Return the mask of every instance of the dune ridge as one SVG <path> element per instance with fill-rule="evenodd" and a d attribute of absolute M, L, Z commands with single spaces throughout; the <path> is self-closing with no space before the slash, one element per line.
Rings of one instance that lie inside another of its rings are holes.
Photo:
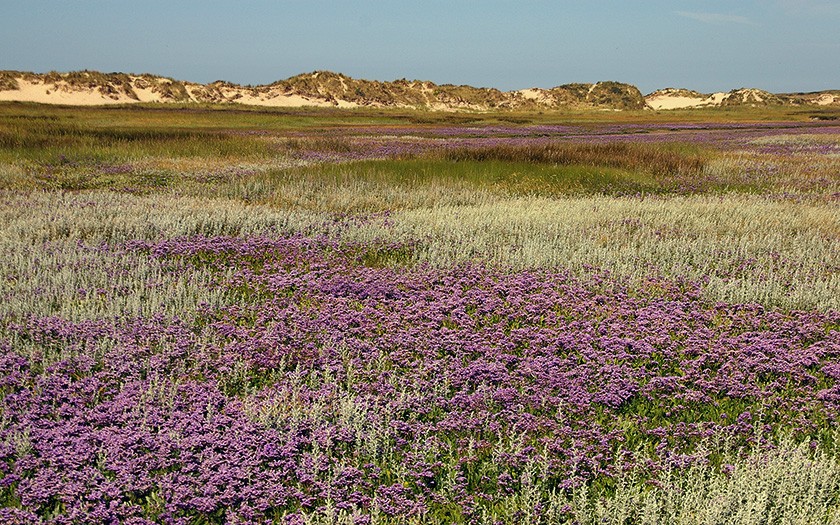
<path fill-rule="evenodd" d="M 709 94 L 680 88 L 666 88 L 644 95 L 633 85 L 614 81 L 566 84 L 547 89 L 533 88 L 512 91 L 402 79 L 388 82 L 352 78 L 340 73 L 318 71 L 298 75 L 266 85 L 246 86 L 223 81 L 201 84 L 148 74 L 106 73 L 85 70 L 65 73 L 52 72 L 43 74 L 17 71 L 0 71 L 0 101 L 14 101 L 69 105 L 97 105 L 143 103 L 229 103 L 276 107 L 392 107 L 447 111 L 470 110 L 477 111 L 500 110 L 534 111 L 559 109 L 634 110 L 665 110 L 744 105 L 840 105 L 840 91 L 824 91 L 811 93 L 775 94 L 755 88 L 745 88 Z"/>

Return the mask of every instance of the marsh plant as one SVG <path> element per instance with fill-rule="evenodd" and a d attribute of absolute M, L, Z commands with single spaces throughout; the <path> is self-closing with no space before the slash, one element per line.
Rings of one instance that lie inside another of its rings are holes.
<path fill-rule="evenodd" d="M 7 523 L 185 523 L 414 524 L 840 523 L 840 303 L 840 232 L 834 128 L 801 121 L 723 123 L 711 112 L 706 123 L 606 122 L 601 116 L 566 115 L 568 122 L 498 119 L 492 115 L 269 112 L 127 108 L 120 127 L 103 117 L 104 109 L 78 110 L 0 105 L 0 422 L 0 521 Z"/>

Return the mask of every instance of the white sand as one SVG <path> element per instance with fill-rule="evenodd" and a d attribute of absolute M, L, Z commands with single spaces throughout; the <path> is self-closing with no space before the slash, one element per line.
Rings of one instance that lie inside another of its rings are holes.
<path fill-rule="evenodd" d="M 20 89 L 0 91 L 0 101 L 15 101 L 84 106 L 138 103 L 164 103 L 170 101 L 155 91 L 155 86 L 170 83 L 171 79 L 131 76 L 130 80 L 136 99 L 123 93 L 103 94 L 96 88 L 70 85 L 64 81 L 45 83 L 40 79 L 25 80 L 21 77 L 16 78 Z M 234 103 L 270 107 L 303 107 L 307 106 L 351 108 L 361 107 L 359 103 L 343 100 L 327 100 L 327 95 L 305 96 L 294 93 L 288 93 L 279 88 L 266 86 L 256 88 L 239 86 L 231 84 L 207 85 L 183 82 L 191 102 L 209 101 L 220 103 Z M 667 88 L 652 93 L 645 98 L 647 105 L 654 110 L 669 110 L 720 106 L 729 97 L 738 97 L 745 103 L 762 103 L 770 94 L 754 88 L 747 88 L 727 93 L 720 92 L 706 95 L 681 89 Z M 429 109 L 440 111 L 456 111 L 460 109 L 487 109 L 464 103 L 440 103 L 435 100 L 433 84 L 420 81 L 411 81 L 410 87 L 421 92 Z M 549 106 L 558 103 L 549 91 L 539 88 L 530 88 L 513 92 L 525 100 L 532 101 Z M 840 104 L 840 96 L 828 93 L 806 97 L 806 103 L 821 105 Z M 598 82 L 588 86 L 590 94 L 597 88 Z M 345 78 L 340 78 L 344 91 L 348 90 Z M 314 73 L 311 78 L 317 78 L 319 73 Z M 374 108 L 383 104 L 373 103 Z M 410 107 L 402 104 L 398 107 Z"/>
<path fill-rule="evenodd" d="M 12 101 L 33 102 L 51 104 L 82 105 L 95 105 L 118 104 L 136 101 L 123 94 L 116 95 L 115 98 L 101 94 L 98 90 L 85 88 L 81 89 L 73 88 L 60 82 L 56 85 L 50 84 L 45 84 L 18 79 L 19 90 L 0 91 L 0 101 Z"/>
<path fill-rule="evenodd" d="M 813 102 L 819 105 L 829 105 L 840 102 L 840 97 L 835 97 L 837 96 L 830 94 L 826 93 L 821 95 Z"/>
<path fill-rule="evenodd" d="M 544 104 L 550 105 L 552 101 L 552 97 L 546 90 L 538 88 L 532 88 L 528 89 L 519 90 L 518 93 L 520 93 L 524 99 L 529 100 L 533 100 L 539 103 Z"/>
<path fill-rule="evenodd" d="M 140 102 L 162 102 L 163 100 L 159 93 L 155 93 L 152 88 L 151 84 L 147 81 L 138 77 L 131 77 L 132 87 Z M 150 85 L 144 88 L 138 87 L 138 83 L 141 85 Z"/>
<path fill-rule="evenodd" d="M 656 92 L 650 96 L 646 97 L 646 103 L 655 110 L 667 110 L 693 108 L 719 106 L 728 94 L 720 92 L 711 95 L 707 97 L 695 97 L 670 93 L 666 89 L 661 92 Z"/>
<path fill-rule="evenodd" d="M 517 91 L 526 99 L 531 100 L 537 100 L 544 96 L 540 89 L 534 88 L 530 88 L 529 89 L 525 89 Z"/>
<path fill-rule="evenodd" d="M 231 98 L 234 102 L 242 104 L 269 107 L 299 107 L 308 106 L 329 107 L 336 106 L 332 103 L 325 100 L 311 99 L 299 95 L 283 94 L 264 95 L 260 94 L 258 95 L 240 92 L 235 94 L 231 94 Z M 339 107 L 355 107 L 358 105 L 344 101 L 339 101 Z"/>
<path fill-rule="evenodd" d="M 704 99 L 700 98 L 669 95 L 664 95 L 646 98 L 646 103 L 655 110 L 667 110 L 689 108 L 696 107 L 704 105 Z"/>
<path fill-rule="evenodd" d="M 14 101 L 50 104 L 86 106 L 135 103 L 142 102 L 146 103 L 167 102 L 160 94 L 154 91 L 153 83 L 139 77 L 131 77 L 132 88 L 137 96 L 137 100 L 123 93 L 112 95 L 104 95 L 95 88 L 75 87 L 60 81 L 56 84 L 17 79 L 19 89 L 0 91 L 0 101 Z M 295 94 L 289 94 L 278 90 L 259 91 L 249 88 L 225 86 L 219 89 L 223 97 L 217 101 L 272 107 L 297 107 L 312 106 L 349 108 L 360 107 L 358 103 L 339 100 L 335 103 L 322 99 L 310 98 Z M 192 101 L 201 100 L 204 86 L 185 82 L 186 89 Z M 167 79 L 158 79 L 159 83 L 168 83 Z"/>
<path fill-rule="evenodd" d="M 727 94 L 723 92 L 719 92 L 712 94 L 711 99 L 714 105 L 718 105 L 722 104 L 723 100 L 726 98 Z"/>

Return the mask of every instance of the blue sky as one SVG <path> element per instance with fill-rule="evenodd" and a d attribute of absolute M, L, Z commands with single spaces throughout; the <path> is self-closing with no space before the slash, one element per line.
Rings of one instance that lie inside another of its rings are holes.
<path fill-rule="evenodd" d="M 221 79 L 244 84 L 260 84 L 319 69 L 338 71 L 354 77 L 382 80 L 403 78 L 508 89 L 550 87 L 564 83 L 615 80 L 636 84 L 644 93 L 663 87 L 686 87 L 706 92 L 753 86 L 778 92 L 840 88 L 840 0 L 695 1 L 629 0 L 528 1 L 524 0 L 359 0 L 355 1 L 181 0 L 0 0 L 0 68 L 41 72 L 89 69 L 104 71 L 149 72 L 203 83 Z"/>

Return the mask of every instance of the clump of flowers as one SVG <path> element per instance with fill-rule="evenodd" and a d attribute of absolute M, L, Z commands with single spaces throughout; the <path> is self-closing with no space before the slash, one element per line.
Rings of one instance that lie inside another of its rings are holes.
<path fill-rule="evenodd" d="M 124 247 L 172 263 L 173 272 L 198 267 L 213 270 L 229 299 L 223 307 L 206 306 L 176 318 L 157 317 L 73 322 L 53 317 L 33 317 L 7 327 L 0 354 L 0 505 L 8 522 L 277 522 L 338 513 L 357 522 L 448 516 L 451 521 L 476 521 L 502 499 L 527 489 L 536 494 L 535 516 L 550 499 L 592 485 L 606 486 L 624 471 L 637 470 L 654 484 L 664 472 L 717 461 L 712 444 L 747 450 L 771 446 L 777 432 L 820 441 L 840 413 L 840 313 L 772 312 L 757 305 L 706 304 L 696 283 L 653 279 L 633 290 L 609 274 L 593 273 L 586 279 L 551 271 L 506 272 L 471 263 L 453 268 L 391 267 L 388 255 L 408 249 L 395 243 L 343 244 L 327 238 L 253 236 L 130 242 Z M 732 474 L 732 465 L 721 464 L 722 475 Z"/>

